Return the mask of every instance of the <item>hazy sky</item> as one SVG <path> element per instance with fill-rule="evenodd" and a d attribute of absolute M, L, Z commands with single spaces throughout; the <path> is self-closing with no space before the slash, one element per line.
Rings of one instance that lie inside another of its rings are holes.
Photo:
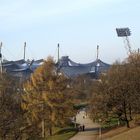
<path fill-rule="evenodd" d="M 97 43 L 100 47 L 100 59 L 106 62 L 111 63 L 117 60 L 123 60 L 127 56 L 125 47 L 124 46 L 123 39 L 117 37 L 115 29 L 117 27 L 128 27 L 131 29 L 132 35 L 129 39 L 133 49 L 137 49 L 140 45 L 140 0 L 0 0 L 0 39 L 3 43 L 2 51 L 4 58 L 10 60 L 14 59 L 14 60 L 23 58 L 23 47 L 25 40 L 27 43 L 27 57 L 25 58 L 34 59 L 47 58 L 48 54 L 49 55 L 53 56 L 56 60 L 57 56 L 57 43 L 60 43 L 60 56 L 64 55 L 68 55 L 72 60 L 77 62 L 84 63 L 89 62 L 95 60 L 96 56 L 96 49 Z"/>

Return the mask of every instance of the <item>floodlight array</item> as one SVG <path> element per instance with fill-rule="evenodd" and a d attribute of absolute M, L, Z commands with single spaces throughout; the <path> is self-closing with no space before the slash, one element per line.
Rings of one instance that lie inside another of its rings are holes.
<path fill-rule="evenodd" d="M 128 28 L 116 28 L 116 30 L 118 37 L 126 37 L 131 35 L 130 29 Z"/>

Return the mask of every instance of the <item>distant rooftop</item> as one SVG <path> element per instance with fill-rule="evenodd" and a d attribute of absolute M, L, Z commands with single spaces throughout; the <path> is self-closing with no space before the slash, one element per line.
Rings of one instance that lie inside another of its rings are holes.
<path fill-rule="evenodd" d="M 68 56 L 63 56 L 59 61 L 58 67 L 61 72 L 68 77 L 75 77 L 81 75 L 88 74 L 92 74 L 96 76 L 94 77 L 98 77 L 99 74 L 107 71 L 110 67 L 110 65 L 106 63 L 105 63 L 99 59 L 96 60 L 90 63 L 85 64 L 77 63 L 71 60 L 71 58 L 70 60 Z"/>

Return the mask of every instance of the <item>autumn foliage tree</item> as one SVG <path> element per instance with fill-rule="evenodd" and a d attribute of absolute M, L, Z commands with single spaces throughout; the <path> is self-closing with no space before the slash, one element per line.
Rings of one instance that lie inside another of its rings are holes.
<path fill-rule="evenodd" d="M 0 74 L 0 139 L 5 140 L 17 140 L 21 138 L 21 134 L 22 132 L 20 128 L 23 126 L 23 113 L 21 107 L 20 101 L 19 86 L 18 82 L 19 83 L 17 79 L 3 72 L 4 73 Z"/>
<path fill-rule="evenodd" d="M 93 96 L 91 100 L 91 113 L 94 118 L 102 118 L 102 120 L 106 120 L 109 116 L 116 117 L 120 120 L 125 121 L 127 125 L 127 127 L 131 127 L 129 125 L 129 120 L 130 122 L 133 118 L 133 114 L 135 114 L 139 112 L 140 111 L 138 105 L 139 107 L 140 97 L 140 54 L 138 53 L 132 53 L 127 60 L 122 63 L 118 63 L 118 62 L 113 65 L 106 75 L 102 75 L 100 81 L 96 81 L 94 85 L 94 91 Z"/>
<path fill-rule="evenodd" d="M 92 91 L 92 86 L 93 82 L 92 82 L 91 78 L 86 75 L 79 75 L 79 76 L 72 79 L 71 80 L 71 87 L 73 88 L 73 92 L 74 92 L 73 96 L 75 100 L 75 103 L 82 102 L 88 102 L 89 98 L 90 99 Z"/>
<path fill-rule="evenodd" d="M 28 123 L 28 125 L 33 127 L 35 128 L 34 132 L 38 135 L 43 137 L 49 135 L 44 133 L 49 132 L 50 135 L 52 135 L 52 128 L 55 126 L 60 126 L 58 127 L 65 126 L 65 124 L 67 124 L 71 116 L 73 116 L 73 105 L 71 93 L 70 94 L 71 90 L 68 86 L 68 79 L 58 72 L 55 66 L 53 59 L 49 57 L 45 62 L 44 60 L 44 64 L 37 69 L 32 75 L 30 79 L 24 85 L 24 92 L 23 97 L 22 108 L 26 111 L 25 115 L 27 119 Z"/>

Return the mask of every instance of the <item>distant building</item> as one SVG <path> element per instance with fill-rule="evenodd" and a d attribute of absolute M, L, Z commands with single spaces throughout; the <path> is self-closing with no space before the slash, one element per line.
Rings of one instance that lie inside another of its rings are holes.
<path fill-rule="evenodd" d="M 89 76 L 93 79 L 97 79 L 99 77 L 100 73 L 106 73 L 110 66 L 109 64 L 105 63 L 99 59 L 96 60 L 90 63 L 84 64 L 77 63 L 73 61 L 67 56 L 63 56 L 59 61 L 56 66 L 59 71 L 59 72 L 63 73 L 66 77 L 71 78 L 77 77 L 77 76 L 81 75 L 85 75 Z M 23 81 L 29 78 L 31 74 L 32 73 L 33 73 L 35 69 L 42 65 L 44 61 L 43 59 L 38 60 L 34 61 L 36 60 L 28 61 L 30 60 L 25 61 L 23 58 L 22 60 L 14 61 L 6 61 L 2 63 L 2 67 L 3 71 L 5 71 L 11 75 L 21 79 Z"/>
<path fill-rule="evenodd" d="M 42 64 L 44 60 L 42 59 L 34 61 L 35 60 L 29 61 L 28 59 L 26 62 L 23 58 L 22 60 L 14 61 L 5 61 L 2 63 L 2 67 L 3 71 L 4 71 L 11 75 L 21 79 L 23 81 L 29 78 L 31 74 L 32 73 L 33 73 L 35 69 L 41 65 L 42 65 Z"/>
<path fill-rule="evenodd" d="M 111 65 L 110 65 L 106 63 L 105 63 L 99 59 L 96 60 L 90 63 L 84 64 L 77 63 L 72 61 L 73 60 L 70 60 L 68 56 L 63 56 L 59 61 L 58 66 L 57 66 L 59 71 L 63 73 L 66 76 L 70 78 L 79 76 L 80 75 L 88 75 L 92 78 L 95 79 L 93 78 L 98 78 L 101 73 L 106 73 L 108 69 L 109 69 Z"/>

